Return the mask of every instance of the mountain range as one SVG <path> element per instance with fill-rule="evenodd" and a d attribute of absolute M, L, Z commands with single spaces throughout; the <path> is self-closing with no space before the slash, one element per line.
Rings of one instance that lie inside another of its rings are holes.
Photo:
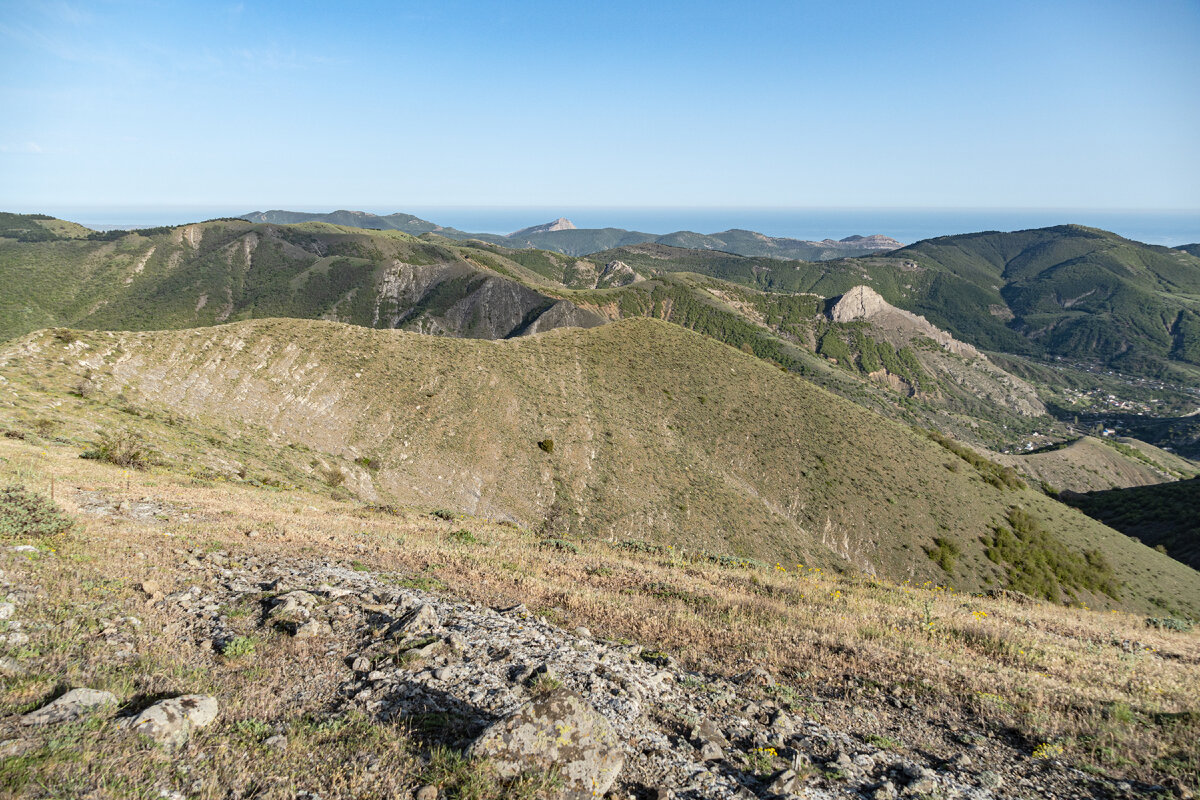
<path fill-rule="evenodd" d="M 1056 542 L 1083 523 L 1022 484 L 1080 491 L 1174 481 L 1200 472 L 1185 456 L 1200 452 L 1195 410 L 1194 360 L 1186 336 L 1151 324 L 1168 318 L 1186 334 L 1199 260 L 1183 251 L 1146 246 L 1079 226 L 934 239 L 883 255 L 805 263 L 641 242 L 581 258 L 544 250 L 323 223 L 254 223 L 236 218 L 143 231 L 98 233 L 52 218 L 9 215 L 0 220 L 0 338 L 11 340 L 9 361 L 32 346 L 21 337 L 39 329 L 191 330 L 181 336 L 122 336 L 119 361 L 128 372 L 112 395 L 180 409 L 227 427 L 229 398 L 212 405 L 166 395 L 154 376 L 175 360 L 202 375 L 199 352 L 230 347 L 230 334 L 263 352 L 317 353 L 330 337 L 365 355 L 355 374 L 382 396 L 392 394 L 393 339 L 356 339 L 359 328 L 398 329 L 434 336 L 399 340 L 408 351 L 435 340 L 492 340 L 464 350 L 440 344 L 409 370 L 428 401 L 404 400 L 449 420 L 470 415 L 463 398 L 493 385 L 459 384 L 461 364 L 476 363 L 488 375 L 501 342 L 564 329 L 597 329 L 596 336 L 570 335 L 570 359 L 530 344 L 510 367 L 518 385 L 568 387 L 593 368 L 588 391 L 511 424 L 424 441 L 419 453 L 397 443 L 368 454 L 366 444 L 378 438 L 355 400 L 338 412 L 336 443 L 324 425 L 257 423 L 270 437 L 290 438 L 346 469 L 347 485 L 363 498 L 430 503 L 568 531 L 626 536 L 694 530 L 695 545 L 755 557 L 853 562 L 854 568 L 929 574 L 926 553 L 944 551 L 921 531 L 975 531 L 944 550 L 979 555 L 976 544 L 1016 506 L 1031 509 Z M 797 468 L 803 450 L 759 460 L 766 441 L 801 443 L 811 433 L 803 417 L 828 406 L 868 438 L 837 454 L 837 474 L 825 472 L 832 431 L 811 454 L 818 466 Z M 1000 492 L 970 519 L 934 522 L 929 488 L 968 466 L 979 482 Z M 1119 414 L 1169 427 L 1144 439 L 1170 445 L 1176 453 L 1100 439 L 1054 450 L 1093 422 L 1114 425 Z M 750 369 L 768 383 L 753 419 L 713 380 Z M 119 363 L 88 356 L 60 379 L 101 397 Z M 878 461 L 894 450 L 905 454 L 923 488 L 903 487 L 856 460 L 861 452 Z M 709 441 L 729 441 L 734 429 L 775 431 L 751 450 L 710 452 L 705 472 L 688 474 Z M 980 587 L 1017 579 L 972 557 L 970 569 L 948 571 L 959 585 Z M 355 327 L 249 326 L 203 338 L 207 327 L 269 318 L 333 321 Z M 529 495 L 484 469 L 484 458 L 518 459 Z M 523 462 L 530 441 L 570 454 L 558 471 Z M 1109 354 L 1093 340 L 1060 332 L 1100 325 L 1126 345 Z M 618 471 L 585 469 L 579 435 L 620 447 L 588 450 Z M 486 402 L 510 409 L 538 405 L 507 383 L 505 393 Z M 644 463 L 633 453 L 678 449 L 677 468 Z M 288 396 L 301 391 L 302 376 L 268 359 Z M 632 374 L 586 360 L 596 348 L 636 367 Z M 641 356 L 679 351 L 682 361 L 665 381 L 662 366 Z M 201 396 L 223 398 L 236 375 L 223 373 Z M 596 403 L 631 405 L 600 426 Z M 63 333 L 63 341 L 102 350 L 103 340 Z M 1083 275 L 1095 281 L 1083 298 L 1066 292 Z M 874 528 L 888 529 L 899 544 L 869 543 Z M 895 437 L 915 424 L 931 446 Z M 438 387 L 452 378 L 454 404 L 443 408 Z M 268 409 L 287 404 L 268 392 L 259 398 Z M 363 472 L 355 458 L 390 466 Z M 341 365 L 331 350 L 312 364 Z M 1073 361 L 1048 359 L 1049 343 Z M 982 311 L 971 304 L 980 297 L 999 300 Z M 696 411 L 673 419 L 687 397 Z M 757 541 L 770 530 L 785 531 L 769 544 Z M 1093 370 L 1093 362 L 1127 371 Z M 930 461 L 939 448 L 950 460 Z"/>
<path fill-rule="evenodd" d="M 818 242 L 768 236 L 751 231 L 737 229 L 711 234 L 682 231 L 661 235 L 615 228 L 579 229 L 570 220 L 560 218 L 552 222 L 525 228 L 506 235 L 467 232 L 429 222 L 408 214 L 398 213 L 380 216 L 364 212 L 343 210 L 327 213 L 314 213 L 273 210 L 245 214 L 241 218 L 254 222 L 285 224 L 319 222 L 378 230 L 398 230 L 415 235 L 431 233 L 454 240 L 477 240 L 514 248 L 528 248 L 557 252 L 573 256 L 583 256 L 616 247 L 650 242 L 672 246 L 723 251 L 745 255 L 790 259 L 818 260 L 891 250 L 902 246 L 900 242 L 882 235 L 852 236 L 839 240 L 828 239 Z"/>

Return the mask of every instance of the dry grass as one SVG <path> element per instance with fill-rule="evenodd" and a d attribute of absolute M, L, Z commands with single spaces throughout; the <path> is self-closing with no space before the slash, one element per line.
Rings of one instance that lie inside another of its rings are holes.
<path fill-rule="evenodd" d="M 384 765 L 367 773 L 329 743 L 310 714 L 332 700 L 301 679 L 324 655 L 288 638 L 260 637 L 251 657 L 213 661 L 159 634 L 167 620 L 141 604 L 135 583 L 153 577 L 169 592 L 182 546 L 220 547 L 236 558 L 299 552 L 396 575 L 403 582 L 498 606 L 521 602 L 565 626 L 586 625 L 598 636 L 636 641 L 665 651 L 700 670 L 727 675 L 764 665 L 782 682 L 778 694 L 795 699 L 798 711 L 831 721 L 843 702 L 893 714 L 888 697 L 899 697 L 936 722 L 1010 733 L 1028 753 L 1043 744 L 1062 745 L 1067 759 L 1087 768 L 1151 780 L 1200 773 L 1196 742 L 1200 735 L 1200 634 L 1148 629 L 1141 616 L 963 595 L 939 587 L 840 577 L 790 563 L 773 568 L 720 567 L 671 548 L 641 553 L 593 541 L 578 541 L 578 553 L 541 548 L 537 534 L 473 519 L 449 520 L 405 509 L 390 515 L 303 491 L 276 492 L 239 485 L 202 484 L 165 471 L 129 475 L 109 466 L 77 460 L 73 448 L 51 448 L 44 454 L 22 442 L 0 439 L 0 482 L 18 481 L 44 491 L 55 474 L 61 503 L 72 511 L 71 486 L 100 490 L 117 497 L 149 495 L 193 510 L 191 521 L 155 524 L 89 519 L 52 550 L 4 569 L 38 582 L 44 621 L 56 623 L 33 642 L 45 667 L 34 677 L 4 680 L 0 706 L 8 713 L 34 708 L 61 688 L 85 683 L 111 689 L 132 705 L 163 693 L 211 691 L 227 705 L 219 726 L 200 740 L 195 780 L 208 781 L 199 796 L 216 796 L 218 786 L 249 786 L 269 759 L 272 781 L 259 788 L 268 797 L 319 784 L 333 795 L 380 796 L 413 783 L 421 767 L 412 741 L 402 730 L 354 719 L 341 724 L 369 727 L 366 761 Z M 21 775 L 68 781 L 80 776 L 111 786 L 106 796 L 125 794 L 140 781 L 180 784 L 177 762 L 110 736 L 101 722 L 65 732 L 79 758 L 62 755 L 9 763 L 1 774 L 11 790 Z M 136 660 L 119 665 L 88 627 L 121 614 L 141 617 Z M 261 751 L 262 725 L 289 733 L 296 745 L 281 757 Z M 944 744 L 905 734 L 907 746 L 945 750 Z M 309 767 L 308 748 L 326 760 Z"/>

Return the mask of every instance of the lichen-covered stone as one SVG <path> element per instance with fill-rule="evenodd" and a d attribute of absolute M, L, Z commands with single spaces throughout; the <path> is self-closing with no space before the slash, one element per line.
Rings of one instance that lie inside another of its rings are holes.
<path fill-rule="evenodd" d="M 515 777 L 525 772 L 557 770 L 562 785 L 561 800 L 587 800 L 604 795 L 614 782 L 624 763 L 624 755 L 609 723 L 579 695 L 567 689 L 556 689 L 524 705 L 511 715 L 488 728 L 470 748 L 471 755 L 489 759 L 502 777 Z"/>
<path fill-rule="evenodd" d="M 186 695 L 158 702 L 143 711 L 132 722 L 130 726 L 133 731 L 149 737 L 169 749 L 177 748 L 187 742 L 193 730 L 207 726 L 215 720 L 218 714 L 218 703 L 214 697 L 201 695 Z"/>

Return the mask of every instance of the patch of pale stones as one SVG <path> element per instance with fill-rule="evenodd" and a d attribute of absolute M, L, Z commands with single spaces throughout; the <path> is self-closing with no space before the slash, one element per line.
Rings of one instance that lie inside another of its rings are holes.
<path fill-rule="evenodd" d="M 571 633 L 530 614 L 523 606 L 495 609 L 447 599 L 387 583 L 378 576 L 317 561 L 248 558 L 236 566 L 226 553 L 181 553 L 183 571 L 207 573 L 207 578 L 165 595 L 153 585 L 154 598 L 185 613 L 178 632 L 211 642 L 218 651 L 231 635 L 218 608 L 250 596 L 263 599 L 262 623 L 329 647 L 331 669 L 342 668 L 340 690 L 347 708 L 359 708 L 382 720 L 435 721 L 433 738 L 488 758 L 506 775 L 553 768 L 563 785 L 562 798 L 627 797 L 637 786 L 670 798 L 789 797 L 866 797 L 881 800 L 935 793 L 946 798 L 990 799 L 1003 782 L 1000 776 L 967 774 L 969 759 L 956 765 L 927 762 L 872 747 L 813 721 L 796 718 L 762 694 L 772 676 L 759 669 L 732 681 L 686 673 L 664 656 L 644 652 L 640 646 L 600 642 L 584 628 Z M 745 754 L 775 749 L 763 773 L 750 770 Z"/>

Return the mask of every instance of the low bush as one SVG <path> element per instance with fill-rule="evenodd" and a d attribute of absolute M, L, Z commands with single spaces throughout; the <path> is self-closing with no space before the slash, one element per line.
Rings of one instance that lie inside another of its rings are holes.
<path fill-rule="evenodd" d="M 81 458 L 103 461 L 117 466 L 142 470 L 150 468 L 154 462 L 153 452 L 139 433 L 128 429 L 112 432 L 101 432 L 95 447 L 81 454 Z"/>
<path fill-rule="evenodd" d="M 1147 626 L 1163 630 L 1171 630 L 1183 632 L 1189 632 L 1192 628 L 1192 624 L 1185 620 L 1169 617 L 1164 618 L 1147 618 L 1146 621 Z"/>
<path fill-rule="evenodd" d="M 11 485 L 0 489 L 0 538 L 8 539 L 19 538 L 40 538 L 62 534 L 74 525 L 74 521 L 46 498 L 19 485 Z"/>

